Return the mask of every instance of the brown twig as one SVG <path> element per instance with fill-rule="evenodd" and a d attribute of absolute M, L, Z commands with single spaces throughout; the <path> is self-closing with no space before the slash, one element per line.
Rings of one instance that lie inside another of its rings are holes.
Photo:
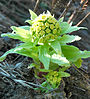
<path fill-rule="evenodd" d="M 70 23 L 70 22 L 75 20 L 78 14 L 78 8 L 75 10 L 74 11 L 69 18 L 68 23 Z M 77 13 L 77 14 L 76 15 L 76 13 Z"/>
<path fill-rule="evenodd" d="M 68 23 L 70 23 L 70 22 L 75 20 L 77 17 L 79 13 L 80 12 L 85 10 L 87 6 L 88 0 L 81 0 L 80 4 L 74 11 L 69 18 Z"/>
<path fill-rule="evenodd" d="M 88 0 L 81 0 L 80 5 L 83 11 L 84 10 L 87 8 L 88 4 Z"/>
<path fill-rule="evenodd" d="M 73 0 L 70 0 L 67 5 L 63 12 L 62 13 L 59 18 L 64 17 L 66 14 L 72 1 Z"/>
<path fill-rule="evenodd" d="M 86 14 L 86 16 L 75 26 L 79 26 L 90 14 L 90 12 Z"/>
<path fill-rule="evenodd" d="M 34 12 L 37 12 L 38 7 L 41 1 L 42 0 L 37 0 L 36 4 L 34 8 Z"/>

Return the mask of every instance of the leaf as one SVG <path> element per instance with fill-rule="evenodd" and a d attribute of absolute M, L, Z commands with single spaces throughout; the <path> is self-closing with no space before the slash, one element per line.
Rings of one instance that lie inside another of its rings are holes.
<path fill-rule="evenodd" d="M 63 22 L 64 18 L 64 17 L 60 18 L 58 21 L 59 23 Z"/>
<path fill-rule="evenodd" d="M 61 47 L 59 42 L 60 41 L 56 40 L 52 42 L 51 41 L 50 45 L 56 52 L 57 54 L 62 55 Z"/>
<path fill-rule="evenodd" d="M 71 26 L 71 27 L 67 29 L 66 33 L 70 33 L 81 29 L 88 29 L 84 27 Z"/>
<path fill-rule="evenodd" d="M 30 26 L 19 26 L 19 28 L 24 29 L 30 31 Z"/>
<path fill-rule="evenodd" d="M 14 35 L 16 33 L 16 36 L 18 35 L 20 38 L 21 41 L 24 41 L 24 42 L 31 41 L 32 38 L 32 36 L 30 35 L 30 31 L 29 30 L 26 30 L 26 27 L 22 28 L 21 27 L 15 27 L 15 26 L 10 27 L 12 28 L 13 32 Z M 24 29 L 25 28 L 25 29 Z"/>
<path fill-rule="evenodd" d="M 79 59 L 82 58 L 86 58 L 90 57 L 90 51 L 80 51 L 77 47 L 69 45 L 62 45 L 61 48 L 62 48 L 62 52 L 67 59 L 71 62 L 75 62 Z"/>
<path fill-rule="evenodd" d="M 32 25 L 32 20 L 26 20 L 25 22 L 30 23 L 28 24 Z"/>
<path fill-rule="evenodd" d="M 24 38 L 17 34 L 11 33 L 4 33 L 6 34 L 1 34 L 1 37 L 3 37 L 7 36 L 11 38 L 20 40 L 24 42 L 26 42 L 28 40 Z"/>
<path fill-rule="evenodd" d="M 57 38 L 60 43 L 61 44 L 72 43 L 72 42 L 77 41 L 81 39 L 81 37 L 72 35 L 62 35 L 64 36 L 60 37 Z"/>
<path fill-rule="evenodd" d="M 42 69 L 38 69 L 42 72 L 49 72 L 53 70 Z"/>
<path fill-rule="evenodd" d="M 33 11 L 29 9 L 29 10 L 31 16 L 31 20 L 34 20 L 37 16 Z"/>
<path fill-rule="evenodd" d="M 80 51 L 80 58 L 89 58 L 90 56 L 90 51 L 85 51 L 87 50 L 83 51 Z"/>
<path fill-rule="evenodd" d="M 66 22 L 61 22 L 60 24 L 59 22 L 61 29 L 61 36 L 63 34 L 70 33 L 76 31 L 80 29 L 88 29 L 84 27 L 71 26 L 71 24 L 69 24 Z"/>
<path fill-rule="evenodd" d="M 3 37 L 7 36 L 11 38 L 20 40 L 24 42 L 30 41 L 31 40 L 29 34 L 30 36 L 29 30 L 30 32 L 30 26 L 21 26 L 19 27 L 10 27 L 12 28 L 14 32 L 17 32 L 15 33 L 9 33 L 1 34 L 2 38 Z M 23 37 L 23 33 L 26 33 L 25 37 L 24 35 Z M 20 34 L 20 32 L 21 32 L 21 33 Z M 22 34 L 22 35 L 21 36 L 21 34 Z"/>
<path fill-rule="evenodd" d="M 28 67 L 29 68 L 33 68 L 34 67 L 38 68 L 40 65 L 35 63 L 31 63 Z"/>
<path fill-rule="evenodd" d="M 32 45 L 33 44 L 27 43 L 25 43 L 15 48 L 10 50 L 5 53 L 3 53 L 5 54 L 0 57 L 0 61 L 3 61 L 6 57 L 8 54 L 14 53 L 22 55 L 33 58 L 33 59 L 38 61 L 38 59 L 37 48 Z"/>
<path fill-rule="evenodd" d="M 82 64 L 82 62 L 83 62 L 81 58 L 79 59 L 75 62 L 74 63 L 77 68 L 80 68 Z"/>
<path fill-rule="evenodd" d="M 50 59 L 50 55 L 48 53 L 49 47 L 46 43 L 45 45 L 43 45 L 39 47 L 39 58 L 42 63 L 43 63 L 44 67 L 44 68 L 48 70 L 49 69 Z"/>
<path fill-rule="evenodd" d="M 61 31 L 61 35 L 67 33 L 66 31 L 70 28 L 70 25 L 66 22 L 62 22 L 61 24 L 60 22 Z"/>
<path fill-rule="evenodd" d="M 55 70 L 60 67 L 59 66 L 59 65 L 55 63 L 51 62 L 50 63 L 49 69 L 51 70 Z"/>
<path fill-rule="evenodd" d="M 66 58 L 61 56 L 57 54 L 53 54 L 51 58 L 51 62 L 58 64 L 58 65 L 67 67 L 70 66 L 69 62 Z"/>
<path fill-rule="evenodd" d="M 60 77 L 70 77 L 70 74 L 62 71 L 60 71 L 58 72 Z"/>

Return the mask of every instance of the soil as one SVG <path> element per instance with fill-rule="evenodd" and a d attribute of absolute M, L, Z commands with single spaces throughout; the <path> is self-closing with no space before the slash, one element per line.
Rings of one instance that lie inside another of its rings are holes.
<path fill-rule="evenodd" d="M 90 99 L 90 58 L 83 60 L 83 63 L 81 68 L 77 70 L 74 68 L 73 67 L 66 71 L 69 72 L 71 75 L 71 77 L 62 79 L 64 80 L 58 89 L 50 92 L 47 94 L 42 94 L 39 92 L 34 90 L 33 88 L 37 87 L 37 80 L 34 76 L 33 69 L 29 69 L 27 68 L 30 63 L 32 63 L 33 60 L 30 58 L 15 54 L 11 54 L 7 56 L 6 60 L 0 63 L 0 99 Z M 36 1 L 37 0 L 24 0 L 26 1 L 18 0 L 0 0 L 0 34 L 3 33 L 11 32 L 10 26 L 14 25 L 17 26 L 27 25 L 27 24 L 23 22 L 30 17 L 29 14 L 28 9 L 32 9 L 33 11 Z M 80 25 L 83 26 L 84 26 L 88 28 L 88 30 L 81 30 L 77 32 L 75 32 L 72 34 L 78 35 L 82 37 L 82 38 L 83 39 L 78 42 L 72 44 L 78 47 L 82 50 L 90 50 L 90 27 L 90 16 L 88 16 L 88 18 L 84 20 L 84 22 Z M 21 41 L 11 39 L 7 37 L 1 38 L 0 36 L 0 56 L 10 49 L 16 47 L 20 42 Z M 42 0 L 42 1 L 39 6 L 36 13 L 39 14 L 44 11 L 53 9 L 52 8 L 51 5 L 51 0 Z M 76 18 L 75 23 L 77 23 L 85 16 L 87 12 L 90 12 L 90 5 L 89 5 L 86 11 L 83 12 L 82 15 L 78 15 L 77 20 Z M 53 13 L 55 14 L 56 18 L 58 18 L 63 10 L 63 6 L 59 8 L 59 4 L 58 6 Z M 64 0 L 60 3 L 65 4 L 66 4 L 66 1 L 65 3 Z M 35 85 L 31 84 L 34 83 L 35 83 Z"/>

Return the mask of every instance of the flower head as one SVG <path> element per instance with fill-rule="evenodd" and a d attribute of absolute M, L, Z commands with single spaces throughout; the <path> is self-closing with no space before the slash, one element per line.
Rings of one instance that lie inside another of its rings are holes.
<path fill-rule="evenodd" d="M 58 72 L 56 71 L 53 71 L 49 72 L 46 76 L 47 81 L 54 87 L 56 87 L 60 84 L 61 78 Z"/>
<path fill-rule="evenodd" d="M 49 11 L 48 13 L 44 14 L 46 13 L 41 14 L 36 18 L 35 19 L 34 21 L 33 19 L 33 25 L 32 23 L 31 30 L 29 31 L 33 32 L 32 35 L 33 37 L 38 38 L 41 40 L 39 42 L 43 43 L 50 40 L 53 40 L 60 35 L 60 33 L 61 29 L 59 24 L 58 21 L 54 18 L 55 17 L 51 15 Z"/>

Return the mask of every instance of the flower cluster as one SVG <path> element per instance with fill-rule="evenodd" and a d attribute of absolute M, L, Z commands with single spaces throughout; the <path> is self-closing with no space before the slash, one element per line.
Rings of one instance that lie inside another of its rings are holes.
<path fill-rule="evenodd" d="M 60 84 L 61 78 L 58 72 L 56 71 L 52 71 L 50 72 L 46 75 L 46 77 L 48 82 L 55 88 Z"/>
<path fill-rule="evenodd" d="M 60 34 L 60 29 L 61 31 L 60 26 L 58 22 L 54 17 L 55 16 L 53 16 L 49 13 L 45 14 L 45 13 L 41 14 L 32 22 L 31 30 L 31 33 L 34 39 L 37 38 L 41 39 L 38 41 L 41 42 L 45 42 L 49 40 L 53 40 L 57 38 L 55 37 L 58 37 Z"/>

